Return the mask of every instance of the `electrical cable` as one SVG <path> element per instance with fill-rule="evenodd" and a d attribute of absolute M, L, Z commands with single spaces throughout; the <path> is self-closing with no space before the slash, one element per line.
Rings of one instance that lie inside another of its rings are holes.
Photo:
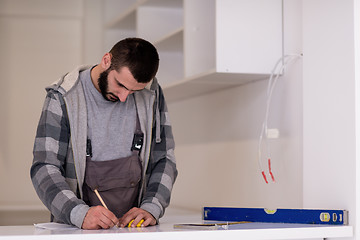
<path fill-rule="evenodd" d="M 268 183 L 264 169 L 261 161 L 262 155 L 261 147 L 263 143 L 263 138 L 265 135 L 265 142 L 267 153 L 268 166 L 269 174 L 273 182 L 275 182 L 275 178 L 271 169 L 271 162 L 270 151 L 268 141 L 268 122 L 269 112 L 272 94 L 276 84 L 281 74 L 285 70 L 286 66 L 298 58 L 302 56 L 298 54 L 291 54 L 289 55 L 285 55 L 278 60 L 275 65 L 270 75 L 268 84 L 266 100 L 266 107 L 264 120 L 262 126 L 261 132 L 259 137 L 258 152 L 258 164 L 262 175 L 265 182 Z M 279 63 L 282 63 L 280 69 L 279 67 Z M 275 75 L 275 71 L 278 70 Z"/>

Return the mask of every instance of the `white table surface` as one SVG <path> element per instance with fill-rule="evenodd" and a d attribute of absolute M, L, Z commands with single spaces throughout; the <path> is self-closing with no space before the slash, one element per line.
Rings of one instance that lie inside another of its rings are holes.
<path fill-rule="evenodd" d="M 102 230 L 91 230 L 71 229 L 53 230 L 37 228 L 33 226 L 0 226 L 0 240 L 6 239 L 13 240 L 21 239 L 24 240 L 59 239 L 65 240 L 80 239 L 98 240 L 105 239 L 114 239 L 131 240 L 135 239 L 158 240 L 165 239 L 163 240 L 176 239 L 182 240 L 193 239 L 205 239 L 209 240 L 230 239 L 304 239 L 353 237 L 353 226 L 347 226 L 321 225 L 268 223 L 246 223 L 233 225 L 229 225 L 228 229 L 212 230 L 174 229 L 174 224 L 185 223 L 202 223 L 201 214 L 177 210 L 167 215 L 160 221 L 160 225 L 142 228 L 130 228 Z"/>

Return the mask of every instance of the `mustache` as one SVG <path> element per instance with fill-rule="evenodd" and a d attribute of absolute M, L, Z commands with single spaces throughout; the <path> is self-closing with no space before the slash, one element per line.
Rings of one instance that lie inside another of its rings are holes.
<path fill-rule="evenodd" d="M 113 102 L 119 101 L 119 98 L 117 96 L 110 92 L 106 93 L 112 97 L 108 98 L 106 99 Z"/>

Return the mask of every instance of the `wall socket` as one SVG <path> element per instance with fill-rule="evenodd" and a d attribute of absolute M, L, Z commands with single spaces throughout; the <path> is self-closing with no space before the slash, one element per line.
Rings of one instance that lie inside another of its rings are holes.
<path fill-rule="evenodd" d="M 266 134 L 268 139 L 274 139 L 279 138 L 279 129 L 275 128 L 271 128 L 273 129 L 267 129 L 267 133 Z"/>

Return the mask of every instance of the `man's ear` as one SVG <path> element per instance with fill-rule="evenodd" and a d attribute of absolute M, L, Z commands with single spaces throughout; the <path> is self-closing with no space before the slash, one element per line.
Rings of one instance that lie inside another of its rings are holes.
<path fill-rule="evenodd" d="M 107 70 L 111 65 L 111 53 L 105 53 L 105 54 L 102 58 L 101 63 L 101 67 L 105 70 Z"/>

